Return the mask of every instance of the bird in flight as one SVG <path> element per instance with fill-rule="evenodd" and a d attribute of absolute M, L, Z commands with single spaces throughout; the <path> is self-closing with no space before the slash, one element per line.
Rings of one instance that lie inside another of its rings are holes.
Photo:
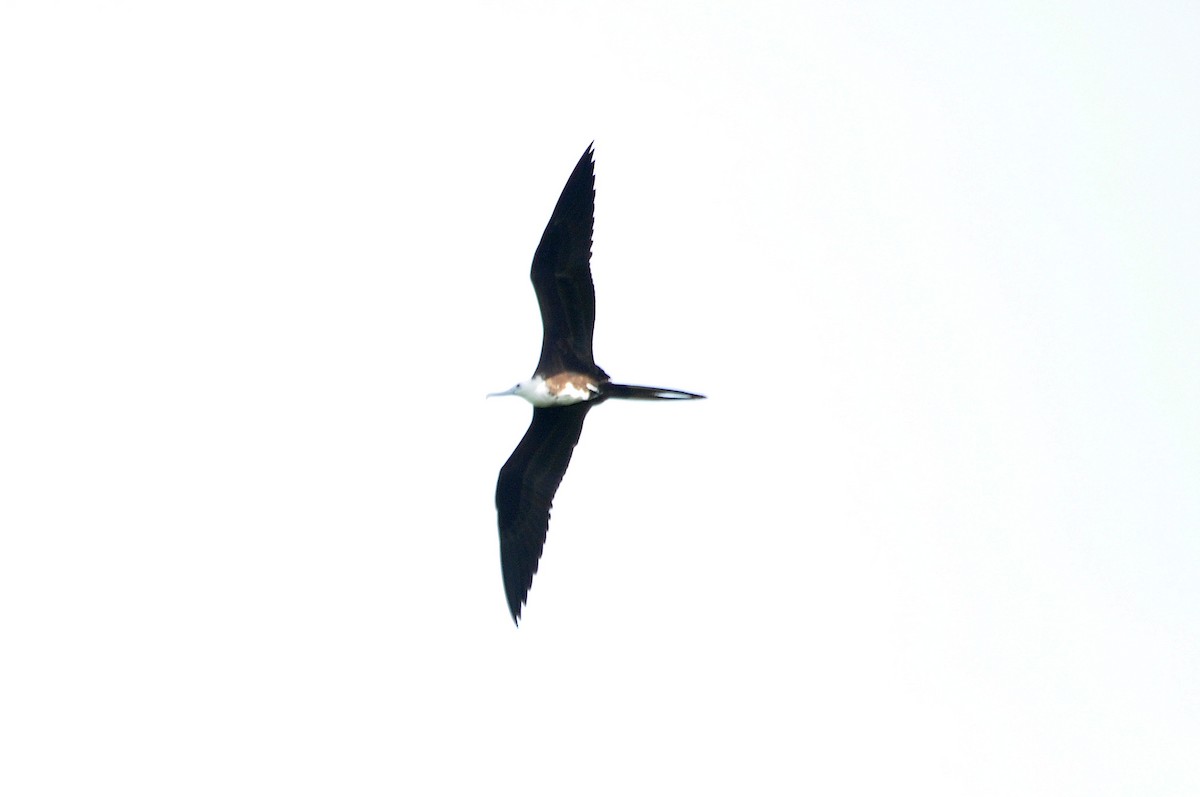
<path fill-rule="evenodd" d="M 551 504 L 578 442 L 588 410 L 609 399 L 660 400 L 702 400 L 702 395 L 682 391 L 614 383 L 594 361 L 592 343 L 595 314 L 595 295 L 590 269 L 594 199 L 593 148 L 589 145 L 564 187 L 534 255 L 531 276 L 542 316 L 543 340 L 539 362 L 533 376 L 504 391 L 489 396 L 518 395 L 533 404 L 533 418 L 526 433 L 499 473 L 496 494 L 503 580 L 508 606 L 514 622 L 518 622 L 546 540 Z"/>

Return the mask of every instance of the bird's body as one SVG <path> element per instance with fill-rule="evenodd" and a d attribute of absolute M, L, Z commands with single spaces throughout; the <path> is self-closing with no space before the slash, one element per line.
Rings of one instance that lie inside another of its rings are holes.
<path fill-rule="evenodd" d="M 513 394 L 524 398 L 536 407 L 564 406 L 594 399 L 599 395 L 598 380 L 593 376 L 571 371 L 562 371 L 545 377 L 536 376 L 519 384 L 514 390 Z"/>
<path fill-rule="evenodd" d="M 531 274 L 543 320 L 543 345 L 535 375 L 505 391 L 490 395 L 519 395 L 535 407 L 530 427 L 500 472 L 496 495 L 503 575 L 507 602 L 514 621 L 518 621 L 544 546 L 552 501 L 580 436 L 587 411 L 610 398 L 652 400 L 701 399 L 701 395 L 679 391 L 613 383 L 592 357 L 592 338 L 595 316 L 595 299 L 590 267 L 594 193 L 591 149 L 590 145 L 569 177 L 535 253 Z"/>

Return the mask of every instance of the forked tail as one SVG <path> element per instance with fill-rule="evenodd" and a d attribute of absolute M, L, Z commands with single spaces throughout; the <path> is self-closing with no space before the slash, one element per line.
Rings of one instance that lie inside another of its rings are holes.
<path fill-rule="evenodd" d="M 605 386 L 603 393 L 605 398 L 645 400 L 682 400 L 705 399 L 703 395 L 683 391 L 651 387 L 610 383 Z"/>

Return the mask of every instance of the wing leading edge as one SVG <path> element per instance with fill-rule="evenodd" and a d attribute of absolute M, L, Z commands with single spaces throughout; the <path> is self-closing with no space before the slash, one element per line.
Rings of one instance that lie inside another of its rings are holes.
<path fill-rule="evenodd" d="M 586 415 L 593 403 L 583 402 L 578 404 L 535 409 L 528 430 L 500 472 L 496 493 L 503 579 L 508 605 L 515 623 L 519 621 L 522 606 L 530 589 L 546 539 L 552 502 L 580 437 Z"/>
<path fill-rule="evenodd" d="M 544 375 L 567 370 L 588 373 L 597 370 L 593 359 L 592 342 L 595 317 L 595 294 L 590 268 L 594 207 L 594 181 L 593 150 L 590 144 L 568 179 L 536 250 L 531 269 L 531 279 L 537 296 L 543 324 L 543 343 L 536 374 Z"/>

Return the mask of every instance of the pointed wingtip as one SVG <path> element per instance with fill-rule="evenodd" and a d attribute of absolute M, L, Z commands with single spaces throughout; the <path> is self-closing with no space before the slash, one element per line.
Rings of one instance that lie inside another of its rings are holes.
<path fill-rule="evenodd" d="M 519 627 L 522 610 L 528 594 L 532 579 L 532 572 L 529 578 L 530 583 L 525 584 L 523 591 L 519 582 L 513 579 L 513 574 L 506 570 L 504 572 L 505 596 L 508 609 L 515 625 Z"/>

